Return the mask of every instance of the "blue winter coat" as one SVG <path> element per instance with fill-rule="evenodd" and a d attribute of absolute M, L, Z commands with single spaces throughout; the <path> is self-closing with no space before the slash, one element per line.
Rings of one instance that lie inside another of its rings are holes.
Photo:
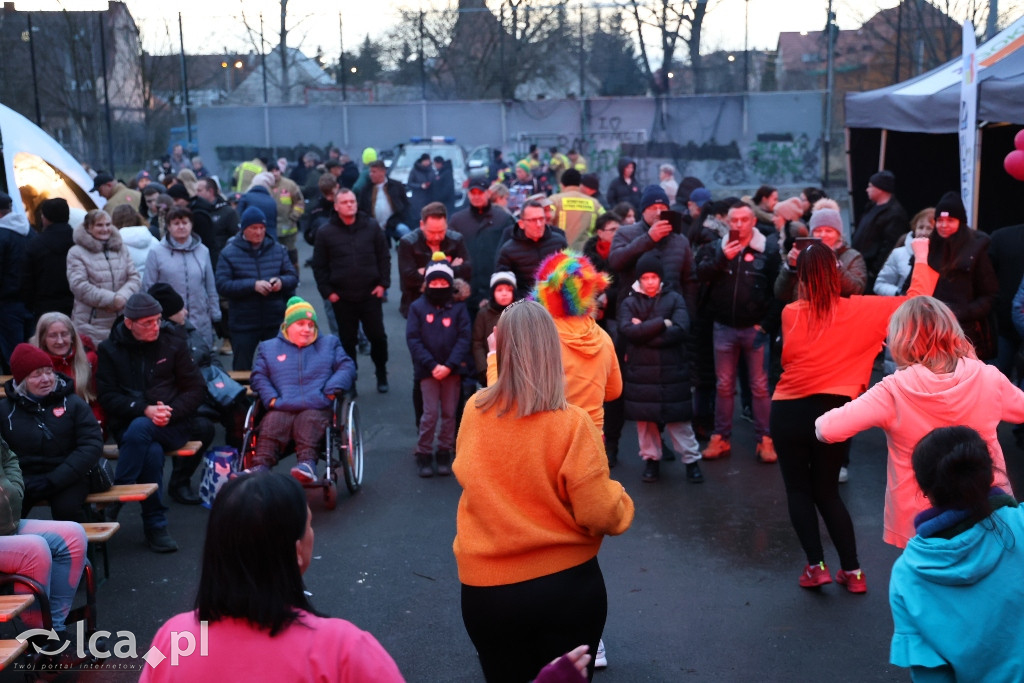
<path fill-rule="evenodd" d="M 216 267 L 216 285 L 219 295 L 230 301 L 230 316 L 228 320 L 230 330 L 242 332 L 263 330 L 280 323 L 284 316 L 287 300 L 293 293 L 298 282 L 298 276 L 285 248 L 269 236 L 256 248 L 239 234 L 230 239 L 221 253 Z M 282 290 L 264 296 L 253 289 L 257 280 L 269 280 L 274 277 L 281 278 Z"/>
<path fill-rule="evenodd" d="M 411 353 L 416 381 L 429 377 L 437 365 L 447 365 L 453 372 L 465 375 L 471 372 L 470 354 L 472 333 L 469 315 L 464 302 L 452 302 L 437 308 L 422 296 L 410 305 L 407 322 L 407 343 Z"/>
<path fill-rule="evenodd" d="M 273 339 L 261 342 L 258 346 L 251 376 L 251 383 L 264 405 L 268 407 L 271 399 L 277 399 L 274 409 L 295 412 L 312 409 L 325 409 L 330 407 L 332 401 L 327 398 L 328 394 L 338 395 L 352 388 L 356 378 L 355 362 L 345 353 L 338 338 L 333 335 L 320 335 L 311 345 L 300 348 L 286 339 L 283 332 Z"/>
<path fill-rule="evenodd" d="M 266 235 L 276 240 L 277 234 L 277 204 L 269 190 L 262 186 L 256 185 L 240 196 L 236 211 L 240 217 L 248 207 L 252 206 L 260 209 L 265 217 Z"/>
<path fill-rule="evenodd" d="M 911 669 L 926 668 L 934 681 L 982 681 L 1001 682 L 1020 681 L 1024 666 L 1024 635 L 1020 615 L 1024 600 L 1024 509 L 1017 507 L 1003 507 L 994 511 L 991 517 L 951 538 L 913 536 L 892 569 L 889 592 L 894 628 L 890 654 L 891 663 Z"/>

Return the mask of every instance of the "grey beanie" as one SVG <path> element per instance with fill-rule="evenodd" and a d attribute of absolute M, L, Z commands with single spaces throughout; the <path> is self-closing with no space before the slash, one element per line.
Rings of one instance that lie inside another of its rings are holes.
<path fill-rule="evenodd" d="M 148 293 L 142 292 L 131 295 L 124 308 L 124 318 L 132 320 L 137 320 L 148 317 L 157 316 L 162 315 L 162 308 L 158 301 Z"/>
<path fill-rule="evenodd" d="M 839 212 L 832 209 L 820 209 L 812 213 L 809 223 L 809 228 L 812 233 L 817 227 L 830 227 L 841 233 L 843 232 L 843 225 L 841 216 Z"/>

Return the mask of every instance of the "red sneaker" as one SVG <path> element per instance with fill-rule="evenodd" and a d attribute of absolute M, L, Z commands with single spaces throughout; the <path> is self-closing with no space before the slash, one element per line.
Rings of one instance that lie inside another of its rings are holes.
<path fill-rule="evenodd" d="M 849 592 L 861 594 L 866 593 L 867 589 L 863 571 L 859 570 L 848 573 L 842 570 L 838 570 L 835 579 L 837 583 L 845 586 Z"/>
<path fill-rule="evenodd" d="M 799 581 L 800 586 L 806 588 L 815 588 L 832 582 L 832 578 L 828 569 L 823 561 L 815 565 L 808 565 L 800 576 Z"/>

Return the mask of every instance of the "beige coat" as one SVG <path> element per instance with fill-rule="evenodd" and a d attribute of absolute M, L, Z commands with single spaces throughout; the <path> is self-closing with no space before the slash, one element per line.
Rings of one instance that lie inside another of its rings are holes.
<path fill-rule="evenodd" d="M 131 295 L 141 290 L 141 279 L 128 250 L 124 245 L 118 230 L 114 229 L 106 244 L 95 239 L 84 229 L 84 223 L 74 229 L 73 237 L 75 244 L 69 251 L 67 257 L 67 277 L 74 300 L 72 319 L 78 333 L 88 335 L 97 345 L 108 337 L 112 326 L 123 305 Z"/>

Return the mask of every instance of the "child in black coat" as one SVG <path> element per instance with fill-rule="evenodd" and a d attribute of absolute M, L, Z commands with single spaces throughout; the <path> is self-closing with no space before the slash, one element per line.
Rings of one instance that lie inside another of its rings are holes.
<path fill-rule="evenodd" d="M 461 393 L 461 378 L 470 368 L 471 329 L 469 315 L 464 303 L 453 301 L 454 273 L 443 253 L 436 252 L 425 271 L 423 294 L 410 305 L 407 321 L 407 343 L 412 357 L 415 381 L 420 383 L 423 399 L 423 413 L 420 423 L 416 457 L 419 477 L 433 477 L 435 457 L 438 476 L 451 475 L 450 465 L 455 442 L 456 414 Z M 432 450 L 439 421 L 436 456 Z"/>

